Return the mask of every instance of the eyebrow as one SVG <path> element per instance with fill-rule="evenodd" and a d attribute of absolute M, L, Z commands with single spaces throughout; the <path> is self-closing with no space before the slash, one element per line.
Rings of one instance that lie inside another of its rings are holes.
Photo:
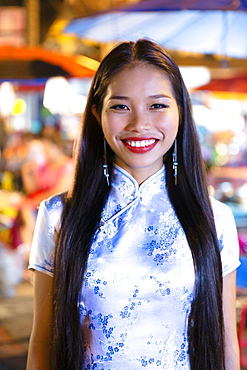
<path fill-rule="evenodd" d="M 121 96 L 115 95 L 117 96 L 112 96 L 111 95 L 110 100 L 116 100 L 114 99 L 119 100 L 125 100 L 130 99 L 126 96 Z"/>
<path fill-rule="evenodd" d="M 171 100 L 171 96 L 164 94 L 154 94 L 156 95 L 152 95 L 147 98 L 151 98 L 158 99 L 161 98 L 170 98 Z M 113 99 L 120 100 L 126 100 L 130 98 L 126 96 L 122 96 L 116 95 L 117 96 L 112 96 L 111 95 L 110 100 L 115 100 Z"/>
<path fill-rule="evenodd" d="M 161 98 L 171 98 L 171 96 L 164 94 L 158 94 L 156 95 L 152 95 L 148 97 L 151 98 L 158 99 Z"/>

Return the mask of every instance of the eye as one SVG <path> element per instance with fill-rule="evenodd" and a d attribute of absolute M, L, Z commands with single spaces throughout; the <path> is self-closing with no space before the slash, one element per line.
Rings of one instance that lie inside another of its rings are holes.
<path fill-rule="evenodd" d="M 156 103 L 152 105 L 151 105 L 150 109 L 163 109 L 168 108 L 170 107 L 166 104 L 160 103 Z"/>
<path fill-rule="evenodd" d="M 128 110 L 128 107 L 126 105 L 122 104 L 118 104 L 111 106 L 110 109 L 117 110 Z"/>

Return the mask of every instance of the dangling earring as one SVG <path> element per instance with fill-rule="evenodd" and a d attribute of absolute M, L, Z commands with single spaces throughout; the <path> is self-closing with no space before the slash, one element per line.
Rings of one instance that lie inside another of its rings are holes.
<path fill-rule="evenodd" d="M 173 157 L 173 163 L 174 177 L 175 185 L 177 185 L 177 182 L 178 168 L 177 151 L 177 139 L 175 139 L 174 144 L 174 150 L 172 155 Z"/>
<path fill-rule="evenodd" d="M 106 145 L 106 141 L 104 137 L 103 141 L 104 139 L 104 163 L 102 167 L 103 167 L 104 175 L 106 179 L 108 187 L 109 185 L 110 187 L 109 180 L 109 175 L 108 171 L 107 156 Z"/>

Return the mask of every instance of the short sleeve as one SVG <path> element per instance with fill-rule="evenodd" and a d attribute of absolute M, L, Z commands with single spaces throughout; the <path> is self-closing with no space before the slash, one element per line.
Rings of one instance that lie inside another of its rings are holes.
<path fill-rule="evenodd" d="M 217 233 L 218 238 L 220 247 L 221 255 L 222 266 L 223 276 L 224 276 L 233 271 L 240 265 L 239 256 L 239 246 L 238 235 L 235 220 L 231 210 L 228 206 L 212 198 L 212 203 L 214 214 Z"/>
<path fill-rule="evenodd" d="M 57 196 L 41 202 L 39 208 L 34 232 L 30 255 L 29 262 L 29 269 L 37 270 L 46 274 L 50 276 L 54 276 L 54 257 L 55 241 L 55 237 L 57 230 L 58 225 L 60 221 L 61 213 L 62 203 L 60 198 Z"/>

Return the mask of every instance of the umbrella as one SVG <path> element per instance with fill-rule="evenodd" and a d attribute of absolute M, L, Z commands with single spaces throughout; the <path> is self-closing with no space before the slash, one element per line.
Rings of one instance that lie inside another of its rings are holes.
<path fill-rule="evenodd" d="M 0 79 L 14 79 L 47 78 L 54 76 L 75 77 L 89 77 L 93 76 L 98 66 L 98 62 L 83 56 L 67 56 L 44 49 L 40 47 L 29 47 L 27 46 L 19 47 L 8 45 L 0 47 Z"/>
<path fill-rule="evenodd" d="M 161 44 L 167 49 L 171 51 L 179 51 L 199 54 L 214 55 L 242 59 L 247 58 L 247 12 L 241 11 L 197 10 L 180 10 L 178 11 L 114 11 L 84 18 L 75 19 L 69 22 L 63 31 L 64 33 L 74 35 L 85 40 L 102 43 L 117 42 L 128 40 L 136 40 L 141 37 L 146 37 L 154 40 Z"/>

